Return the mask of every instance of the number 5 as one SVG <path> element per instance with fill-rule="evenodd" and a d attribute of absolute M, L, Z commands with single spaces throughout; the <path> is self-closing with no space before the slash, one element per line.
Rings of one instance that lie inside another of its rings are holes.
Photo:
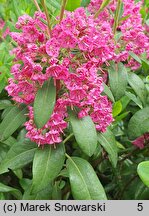
<path fill-rule="evenodd" d="M 137 211 L 138 209 L 138 211 L 142 211 L 143 209 L 143 203 L 138 203 Z"/>

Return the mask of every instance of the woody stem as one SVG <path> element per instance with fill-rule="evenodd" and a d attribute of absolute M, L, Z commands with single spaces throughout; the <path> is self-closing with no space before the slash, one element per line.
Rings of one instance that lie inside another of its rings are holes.
<path fill-rule="evenodd" d="M 63 0 L 62 3 L 60 14 L 60 18 L 59 23 L 61 22 L 63 18 L 66 5 L 67 1 L 68 0 Z"/>
<path fill-rule="evenodd" d="M 36 7 L 39 12 L 41 12 L 41 10 L 37 1 L 38 0 L 33 0 Z"/>
<path fill-rule="evenodd" d="M 115 14 L 114 22 L 113 31 L 114 35 L 116 32 L 116 30 L 119 24 L 119 19 L 121 8 L 122 0 L 118 0 L 117 7 Z"/>
<path fill-rule="evenodd" d="M 46 4 L 46 0 L 42 0 L 41 2 L 44 9 L 47 21 L 48 25 L 48 30 L 47 28 L 48 32 L 48 34 L 51 38 L 52 35 L 52 32 L 51 27 L 50 20 L 47 7 Z"/>

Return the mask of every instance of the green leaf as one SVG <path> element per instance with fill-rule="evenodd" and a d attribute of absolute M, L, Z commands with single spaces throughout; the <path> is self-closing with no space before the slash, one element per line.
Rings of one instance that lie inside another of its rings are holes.
<path fill-rule="evenodd" d="M 74 11 L 75 9 L 79 8 L 81 4 L 81 0 L 74 0 L 76 1 L 72 0 L 67 0 L 66 9 L 66 10 L 70 11 Z"/>
<path fill-rule="evenodd" d="M 13 147 L 11 146 L 17 142 L 17 141 L 14 137 L 10 136 L 7 140 L 3 141 L 3 143 L 10 147 Z"/>
<path fill-rule="evenodd" d="M 0 174 L 10 171 L 8 169 L 16 170 L 23 167 L 32 161 L 34 156 L 35 150 L 37 149 L 37 145 L 28 141 L 29 142 L 25 141 L 22 143 L 23 142 L 18 142 L 13 145 L 7 153 L 4 159 L 0 165 Z"/>
<path fill-rule="evenodd" d="M 116 101 L 120 99 L 125 93 L 125 92 L 127 85 L 127 71 L 125 67 L 122 63 L 118 63 L 118 64 L 111 63 L 111 65 L 108 71 L 109 77 L 109 81 L 110 87 Z"/>
<path fill-rule="evenodd" d="M 112 110 L 113 117 L 115 117 L 119 114 L 121 113 L 122 109 L 122 105 L 120 100 L 116 102 L 113 107 L 113 112 Z"/>
<path fill-rule="evenodd" d="M 89 4 L 91 0 L 82 0 L 81 3 L 81 7 L 87 7 Z"/>
<path fill-rule="evenodd" d="M 130 15 L 127 15 L 123 17 L 122 16 L 119 20 L 119 23 L 121 23 L 121 22 L 126 20 L 132 15 L 128 14 Z"/>
<path fill-rule="evenodd" d="M 56 97 L 56 88 L 55 88 L 53 79 L 49 79 L 51 80 L 45 81 L 45 82 L 41 89 L 39 89 L 36 95 L 34 103 L 34 119 L 35 123 L 39 129 L 40 128 L 41 128 L 46 124 L 50 117 L 53 111 L 55 105 Z"/>
<path fill-rule="evenodd" d="M 149 186 L 149 161 L 144 161 L 142 162 L 138 165 L 137 170 L 139 176 L 143 182 L 148 188 Z"/>
<path fill-rule="evenodd" d="M 4 193 L 0 192 L 0 200 L 5 200 L 5 196 Z"/>
<path fill-rule="evenodd" d="M 72 194 L 75 200 L 106 200 L 106 195 L 104 189 L 99 180 L 94 170 L 90 164 L 90 163 L 83 159 L 78 157 L 70 157 L 68 156 L 67 164 L 67 168 L 69 173 L 69 178 L 71 186 Z"/>
<path fill-rule="evenodd" d="M 50 8 L 51 8 L 52 5 L 55 9 L 60 9 L 61 6 L 60 1 L 54 0 L 48 0 L 46 3 L 47 7 Z"/>
<path fill-rule="evenodd" d="M 2 110 L 8 107 L 12 106 L 11 102 L 8 100 L 0 100 L 0 110 Z"/>
<path fill-rule="evenodd" d="M 20 179 L 24 178 L 23 177 L 23 173 L 21 169 L 17 169 L 13 171 L 16 176 Z"/>
<path fill-rule="evenodd" d="M 149 194 L 149 187 L 147 187 L 142 183 L 144 182 L 140 181 L 139 182 L 137 186 L 137 190 L 136 190 L 134 199 L 137 200 L 148 200 Z"/>
<path fill-rule="evenodd" d="M 141 59 L 134 53 L 130 51 L 129 52 L 130 56 L 134 59 L 139 63 L 141 64 Z"/>
<path fill-rule="evenodd" d="M 147 94 L 146 90 L 145 85 L 141 78 L 137 75 L 134 73 L 129 73 L 128 76 L 128 82 L 129 84 L 132 88 L 138 97 L 139 97 L 143 104 L 144 106 L 146 103 L 146 92 Z"/>
<path fill-rule="evenodd" d="M 24 190 L 24 194 L 23 195 L 22 200 L 48 200 L 50 199 L 51 201 L 52 188 L 53 188 L 51 183 L 47 185 L 44 189 L 39 192 L 35 194 L 31 194 L 32 180 L 28 179 L 24 179 L 26 178 L 20 180 L 20 184 Z"/>
<path fill-rule="evenodd" d="M 114 38 L 116 42 L 123 36 L 122 32 L 116 32 L 114 36 Z"/>
<path fill-rule="evenodd" d="M 27 113 L 27 108 L 23 106 L 21 108 L 21 106 L 19 107 L 13 107 L 7 114 L 3 120 L 0 125 L 0 137 L 1 141 L 8 139 L 24 122 L 25 124 L 26 118 L 25 114 Z"/>
<path fill-rule="evenodd" d="M 12 187 L 6 185 L 2 183 L 0 183 L 0 192 L 7 193 L 8 193 L 12 194 L 15 198 L 20 199 L 22 198 L 22 195 L 20 191 L 19 190 Z"/>
<path fill-rule="evenodd" d="M 31 186 L 32 180 L 31 179 L 23 178 L 19 180 L 19 183 L 24 191 L 25 191 Z"/>
<path fill-rule="evenodd" d="M 54 187 L 53 185 L 52 196 L 52 200 L 62 200 L 62 195 L 61 190 L 59 186 L 59 182 L 55 182 Z"/>
<path fill-rule="evenodd" d="M 13 108 L 11 107 L 7 107 L 7 108 L 3 110 L 1 117 L 1 120 L 3 120 L 11 110 Z"/>
<path fill-rule="evenodd" d="M 124 4 L 121 0 L 118 1 L 121 1 L 121 2 L 118 14 L 118 22 L 120 23 L 122 17 L 124 12 Z"/>
<path fill-rule="evenodd" d="M 141 110 L 137 111 L 132 117 L 129 122 L 128 127 L 128 135 L 131 140 L 133 140 L 147 132 L 149 132 L 149 107 L 146 107 Z"/>
<path fill-rule="evenodd" d="M 97 13 L 99 16 L 100 12 L 102 12 L 106 6 L 110 3 L 110 0 L 103 0 L 101 5 L 100 6 L 99 11 L 98 9 Z M 97 18 L 97 15 L 96 16 Z"/>
<path fill-rule="evenodd" d="M 122 105 L 122 111 L 124 111 L 131 100 L 130 99 L 130 98 L 125 95 L 126 96 L 123 96 L 120 100 L 120 101 Z"/>
<path fill-rule="evenodd" d="M 93 160 L 99 159 L 100 155 L 102 158 L 102 149 L 101 145 L 98 144 L 96 149 L 92 157 L 92 161 Z"/>
<path fill-rule="evenodd" d="M 103 82 L 103 86 L 104 88 L 103 93 L 105 93 L 112 102 L 115 102 L 113 95 L 109 87 L 104 83 Z"/>
<path fill-rule="evenodd" d="M 141 59 L 142 63 L 143 72 L 147 75 L 148 75 L 149 66 L 149 62 L 143 59 Z"/>
<path fill-rule="evenodd" d="M 145 83 L 145 87 L 146 87 L 148 94 L 149 92 L 149 76 L 146 76 Z"/>
<path fill-rule="evenodd" d="M 24 128 L 21 130 L 20 131 L 17 137 L 17 141 L 22 141 L 23 142 L 26 138 L 26 134 L 27 132 L 25 128 Z"/>
<path fill-rule="evenodd" d="M 114 135 L 111 131 L 111 130 L 107 128 L 106 132 L 102 133 L 98 133 L 98 140 L 99 142 L 103 147 L 108 154 L 109 155 L 109 159 L 111 162 L 114 168 L 115 166 L 116 168 L 118 157 L 118 151 L 116 141 Z"/>
<path fill-rule="evenodd" d="M 88 155 L 88 156 L 92 156 L 93 155 L 95 150 L 97 146 L 97 135 L 95 126 L 92 120 L 89 116 L 87 116 L 81 119 L 78 119 L 77 114 L 75 112 L 71 111 L 69 113 L 70 120 L 72 127 L 73 132 L 76 140 L 78 144 L 82 151 Z"/>
<path fill-rule="evenodd" d="M 126 96 L 128 97 L 142 109 L 143 108 L 142 103 L 139 98 L 138 98 L 133 94 L 130 92 L 125 92 Z"/>
<path fill-rule="evenodd" d="M 6 80 L 4 76 L 0 81 L 0 94 L 5 87 L 7 83 L 6 84 Z"/>
<path fill-rule="evenodd" d="M 12 0 L 12 4 L 14 13 L 15 13 L 16 17 L 19 17 L 21 15 L 19 11 L 17 2 L 14 0 Z"/>
<path fill-rule="evenodd" d="M 121 143 L 116 141 L 116 142 L 118 149 L 126 150 L 125 149 L 125 148 Z"/>
<path fill-rule="evenodd" d="M 55 149 L 54 150 L 53 146 L 46 145 L 48 146 L 44 146 L 44 149 L 37 149 L 33 162 L 33 180 L 31 193 L 36 193 L 41 190 L 48 185 L 49 182 L 56 178 L 62 168 L 64 164 L 65 156 L 65 152 L 64 145 L 62 144 L 57 144 Z"/>
<path fill-rule="evenodd" d="M 0 164 L 2 160 L 3 162 L 3 160 L 5 157 L 5 156 L 7 153 L 9 149 L 10 148 L 6 145 L 2 143 L 0 143 Z"/>
<path fill-rule="evenodd" d="M 66 168 L 65 168 L 62 170 L 61 171 L 59 174 L 59 176 L 68 177 L 68 172 Z"/>
<path fill-rule="evenodd" d="M 125 112 L 120 115 L 116 116 L 115 120 L 117 121 L 121 121 L 123 119 L 129 114 L 129 112 Z"/>

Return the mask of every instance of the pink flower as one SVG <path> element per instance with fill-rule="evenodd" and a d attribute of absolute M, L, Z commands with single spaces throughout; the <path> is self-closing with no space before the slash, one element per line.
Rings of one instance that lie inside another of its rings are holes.
<path fill-rule="evenodd" d="M 135 140 L 131 143 L 141 149 L 145 148 L 144 147 L 144 136 L 141 136 L 139 137 Z"/>
<path fill-rule="evenodd" d="M 68 78 L 68 73 L 69 73 L 67 68 L 63 66 L 58 65 L 54 65 L 49 67 L 46 69 L 46 76 L 48 77 L 52 77 L 56 79 L 65 80 Z"/>
<path fill-rule="evenodd" d="M 81 110 L 78 114 L 78 118 L 80 118 L 80 119 L 86 116 L 88 116 L 90 110 L 89 106 L 88 108 L 85 108 Z"/>
<path fill-rule="evenodd" d="M 61 133 L 63 133 L 63 130 L 67 127 L 67 123 L 63 120 L 67 115 L 66 111 L 66 107 L 65 104 L 63 104 L 61 100 L 58 100 L 55 106 L 55 108 L 51 117 L 44 127 L 40 129 L 37 129 L 35 124 L 34 121 L 34 116 L 33 109 L 30 105 L 29 108 L 29 121 L 25 123 L 25 124 L 27 131 L 28 131 L 26 136 L 39 145 L 49 144 L 53 144 L 62 142 Z"/>
<path fill-rule="evenodd" d="M 141 149 L 143 149 L 146 141 L 149 141 L 149 133 L 145 133 L 145 134 L 139 137 L 133 141 L 132 140 L 132 144 Z"/>
<path fill-rule="evenodd" d="M 58 40 L 57 42 L 56 38 L 51 38 L 51 39 L 47 41 L 46 46 L 46 50 L 47 54 L 51 57 L 58 57 L 60 48 L 59 45 Z"/>
<path fill-rule="evenodd" d="M 8 92 L 8 94 L 12 96 L 14 101 L 18 102 L 19 103 L 23 103 L 28 104 L 34 101 L 35 96 L 36 88 L 34 88 L 32 84 L 31 84 L 27 81 L 20 81 L 17 83 L 15 83 L 15 80 L 11 78 L 9 78 L 9 84 L 6 88 L 6 89 Z"/>

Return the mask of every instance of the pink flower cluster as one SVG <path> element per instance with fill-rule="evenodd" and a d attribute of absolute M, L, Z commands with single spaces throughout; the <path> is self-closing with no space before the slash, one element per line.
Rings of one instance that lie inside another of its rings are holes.
<path fill-rule="evenodd" d="M 117 29 L 118 30 L 116 36 L 117 36 L 116 43 L 115 51 L 115 55 L 113 59 L 117 62 L 122 61 L 122 62 L 126 62 L 126 66 L 127 66 L 133 70 L 137 69 L 140 65 L 131 57 L 129 53 L 130 51 L 134 53 L 139 56 L 144 53 L 146 52 L 148 57 L 149 57 L 149 41 L 148 37 L 145 33 L 145 26 L 143 26 L 140 11 L 142 2 L 140 1 L 136 4 L 134 0 L 122 0 L 123 8 L 123 13 L 120 19 Z M 116 9 L 117 3 L 118 2 L 114 0 L 110 2 L 110 3 L 101 13 L 98 18 L 99 22 L 103 22 L 107 21 L 111 24 L 111 28 L 113 28 L 114 18 L 113 13 Z M 95 14 L 102 2 L 102 0 L 92 0 L 88 7 L 89 11 L 93 14 Z"/>
<path fill-rule="evenodd" d="M 11 72 L 14 77 L 9 79 L 9 84 L 6 88 L 10 96 L 12 96 L 14 101 L 27 104 L 29 108 L 29 119 L 25 124 L 27 131 L 27 137 L 39 144 L 38 145 L 60 143 L 62 140 L 61 135 L 67 127 L 66 117 L 68 117 L 67 108 L 71 107 L 72 110 L 75 106 L 78 110 L 78 118 L 82 118 L 88 115 L 91 117 L 98 131 L 104 132 L 113 120 L 112 115 L 112 103 L 108 101 L 107 97 L 102 95 L 103 89 L 103 81 L 106 76 L 104 68 L 109 65 L 109 60 L 122 61 L 127 61 L 129 66 L 133 66 L 134 60 L 130 59 L 128 51 L 132 51 L 139 55 L 146 49 L 148 42 L 146 37 L 143 32 L 143 28 L 141 24 L 141 17 L 136 16 L 140 6 L 132 1 L 128 2 L 124 0 L 124 12 L 123 16 L 128 16 L 127 20 L 121 22 L 118 28 L 121 30 L 122 35 L 119 41 L 115 42 L 115 36 L 113 33 L 113 27 L 114 17 L 110 14 L 116 10 L 116 4 L 114 0 L 95 20 L 94 15 L 101 3 L 101 0 L 92 0 L 88 7 L 88 14 L 84 8 L 79 8 L 73 12 L 66 12 L 62 21 L 54 26 L 51 31 L 52 35 L 49 38 L 46 22 L 46 16 L 42 13 L 36 12 L 33 18 L 27 15 L 20 16 L 15 26 L 19 31 L 10 33 L 11 37 L 18 45 L 11 51 L 16 57 Z M 32 106 L 37 92 L 42 86 L 45 81 L 52 77 L 54 79 L 57 95 L 55 107 L 52 115 L 43 128 L 37 129 L 34 120 L 34 111 Z M 129 17 L 130 12 L 133 18 Z M 141 36 L 141 39 L 136 39 Z"/>
<path fill-rule="evenodd" d="M 66 120 L 65 122 L 64 120 L 66 116 L 67 118 L 67 111 L 66 106 L 64 106 L 62 101 L 60 100 L 62 99 L 58 99 L 57 101 L 52 115 L 48 122 L 45 124 L 43 128 L 39 129 L 37 129 L 34 123 L 34 118 L 33 107 L 29 106 L 29 121 L 25 123 L 26 128 L 28 132 L 27 135 L 28 138 L 35 142 L 39 145 L 48 144 L 53 144 L 62 142 L 61 135 L 63 132 L 63 131 L 67 126 Z"/>
<path fill-rule="evenodd" d="M 45 15 L 37 12 L 33 18 L 27 15 L 22 15 L 24 16 L 19 17 L 18 21 L 16 24 L 17 29 L 21 30 L 21 32 L 11 32 L 10 35 L 15 42 L 19 45 L 10 52 L 15 55 L 15 59 L 14 64 L 11 69 L 12 76 L 14 77 L 9 79 L 9 85 L 5 88 L 8 92 L 13 98 L 13 100 L 17 102 L 22 103 L 28 104 L 34 101 L 35 95 L 38 89 L 43 83 L 48 78 L 43 74 L 44 65 L 48 59 L 44 60 L 44 55 L 47 56 L 45 48 L 46 40 L 47 40 L 46 35 L 46 31 L 47 27 L 40 19 L 45 19 Z"/>
<path fill-rule="evenodd" d="M 90 115 L 98 130 L 104 132 L 109 124 L 113 121 L 112 114 L 112 105 L 106 96 L 102 96 L 101 94 L 103 90 L 103 80 L 101 74 L 102 72 L 101 65 L 106 62 L 112 59 L 114 51 L 114 46 L 112 40 L 112 32 L 107 23 L 103 23 L 97 27 L 98 23 L 90 16 L 86 16 L 85 9 L 81 8 L 72 13 L 67 12 L 65 17 L 60 24 L 57 24 L 52 30 L 52 36 L 50 39 L 47 33 L 47 26 L 41 20 L 41 18 L 46 21 L 44 14 L 36 12 L 34 18 L 32 18 L 27 15 L 20 17 L 16 25 L 16 28 L 21 30 L 21 32 L 13 32 L 10 34 L 13 40 L 17 42 L 18 46 L 11 51 L 16 56 L 14 65 L 11 70 L 13 77 L 9 79 L 9 84 L 6 88 L 8 92 L 13 98 L 13 100 L 19 103 L 26 103 L 29 107 L 29 119 L 25 124 L 27 131 L 27 137 L 34 141 L 40 145 L 57 143 L 62 142 L 61 135 L 67 126 L 66 117 L 68 117 L 67 111 L 67 107 L 78 107 L 78 118 L 82 118 L 88 115 Z M 42 86 L 45 80 L 47 80 L 52 77 L 55 81 L 57 92 L 57 99 L 53 113 L 48 121 L 43 128 L 37 129 L 37 128 L 34 122 L 34 113 L 31 105 L 34 101 L 36 93 Z"/>

